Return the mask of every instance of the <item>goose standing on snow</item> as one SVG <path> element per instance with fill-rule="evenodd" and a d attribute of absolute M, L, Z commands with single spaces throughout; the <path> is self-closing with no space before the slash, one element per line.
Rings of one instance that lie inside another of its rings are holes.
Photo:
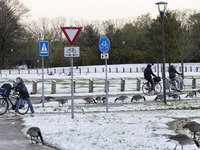
<path fill-rule="evenodd" d="M 131 100 L 131 102 L 134 100 L 139 101 L 140 99 L 144 99 L 145 102 L 146 100 L 147 99 L 143 96 L 139 94 L 135 95 L 134 95 Z"/>
<path fill-rule="evenodd" d="M 124 100 L 128 98 L 127 96 L 118 96 L 120 97 L 116 98 L 114 102 L 117 102 L 115 101 L 119 100 L 123 102 L 124 102 Z"/>
<path fill-rule="evenodd" d="M 195 134 L 196 136 L 196 132 L 200 132 L 200 124 L 194 121 L 190 122 L 189 122 L 184 126 L 182 127 L 188 129 L 192 132 L 193 132 L 193 136 L 194 134 L 193 139 L 196 139 Z"/>
<path fill-rule="evenodd" d="M 86 97 L 82 99 L 89 103 L 93 102 L 96 103 L 95 99 L 92 98 L 94 97 Z"/>
<path fill-rule="evenodd" d="M 59 107 L 61 103 L 63 105 L 67 102 L 68 104 L 68 99 L 56 99 L 55 102 L 56 100 L 59 104 Z"/>
<path fill-rule="evenodd" d="M 101 96 L 97 96 L 96 99 L 96 101 L 101 101 Z"/>
<path fill-rule="evenodd" d="M 159 98 L 160 100 L 164 99 L 164 95 L 163 94 L 159 94 L 155 97 L 154 101 L 157 101 Z"/>
<path fill-rule="evenodd" d="M 103 104 L 107 103 L 106 102 L 106 97 L 104 97 L 106 96 L 102 97 Z"/>
<path fill-rule="evenodd" d="M 185 134 L 181 134 L 177 135 L 171 136 L 169 141 L 166 142 L 174 142 L 176 145 L 174 149 L 176 149 L 176 148 L 178 144 L 181 145 L 182 149 L 183 150 L 183 146 L 186 145 L 191 145 L 196 144 L 196 145 L 199 149 L 199 143 L 197 141 L 190 138 L 186 135 Z"/>
<path fill-rule="evenodd" d="M 193 92 L 188 93 L 186 97 L 185 98 L 189 97 L 192 98 L 195 96 L 196 98 L 197 96 L 196 91 L 191 91 Z"/>
<path fill-rule="evenodd" d="M 37 138 L 36 145 L 38 142 L 38 138 L 39 136 L 42 142 L 43 145 L 44 143 L 43 139 L 40 128 L 36 127 L 32 127 L 28 129 L 27 134 L 29 134 L 31 138 L 32 143 L 33 143 L 32 138 L 35 137 Z"/>

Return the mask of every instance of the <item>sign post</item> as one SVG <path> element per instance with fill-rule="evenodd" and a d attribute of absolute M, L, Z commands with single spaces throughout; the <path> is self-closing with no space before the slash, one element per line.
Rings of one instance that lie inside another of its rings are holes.
<path fill-rule="evenodd" d="M 99 44 L 99 48 L 102 53 L 101 54 L 101 59 L 105 59 L 105 76 L 106 80 L 105 78 L 106 82 L 106 111 L 108 114 L 108 88 L 107 73 L 107 59 L 109 58 L 109 54 L 107 53 L 110 47 L 110 42 L 108 38 L 104 36 L 104 37 L 101 38 Z"/>
<path fill-rule="evenodd" d="M 64 50 L 64 56 L 67 57 L 71 57 L 71 117 L 73 120 L 74 116 L 74 92 L 73 75 L 73 57 L 79 57 L 80 51 L 79 52 L 79 47 L 72 47 L 76 39 L 82 28 L 83 27 L 61 27 L 62 30 L 69 42 L 71 46 L 71 47 L 65 47 Z"/>
<path fill-rule="evenodd" d="M 49 54 L 49 45 L 48 41 L 39 41 L 39 53 L 42 58 L 42 107 L 44 107 L 44 56 L 48 56 Z"/>

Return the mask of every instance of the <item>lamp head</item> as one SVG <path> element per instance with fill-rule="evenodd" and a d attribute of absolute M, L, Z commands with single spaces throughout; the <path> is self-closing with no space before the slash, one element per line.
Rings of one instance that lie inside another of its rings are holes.
<path fill-rule="evenodd" d="M 169 3 L 165 2 L 159 2 L 155 4 L 158 5 L 158 9 L 160 13 L 165 13 L 165 12 L 167 8 L 167 4 Z"/>

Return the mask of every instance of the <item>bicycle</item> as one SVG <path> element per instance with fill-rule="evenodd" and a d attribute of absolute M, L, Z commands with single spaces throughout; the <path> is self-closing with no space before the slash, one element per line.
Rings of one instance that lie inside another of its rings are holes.
<path fill-rule="evenodd" d="M 76 49 L 72 47 L 68 49 L 67 52 L 68 53 L 77 53 Z"/>
<path fill-rule="evenodd" d="M 0 101 L 0 115 L 2 115 L 6 113 L 8 109 L 9 110 L 15 110 L 17 104 L 19 100 L 19 95 L 10 95 L 11 90 L 11 86 L 11 85 L 8 84 L 4 84 L 0 89 L 0 96 L 1 94 Z M 27 113 L 29 109 L 29 106 L 26 100 L 23 100 L 18 111 L 19 114 L 23 115 Z M 6 85 L 6 87 L 10 87 L 10 88 L 4 88 L 5 86 Z M 13 99 L 15 100 L 13 103 Z M 10 106 L 11 104 L 11 108 Z"/>
<path fill-rule="evenodd" d="M 161 84 L 159 82 L 161 81 L 160 77 L 154 77 L 153 80 L 153 90 L 150 85 L 149 84 L 151 83 L 145 82 L 144 82 L 142 86 L 142 90 L 145 95 L 150 95 L 152 91 L 154 91 L 154 94 L 159 94 L 161 92 L 162 88 Z"/>
<path fill-rule="evenodd" d="M 106 50 L 108 47 L 108 43 L 105 41 L 103 41 L 100 46 L 102 50 L 105 46 Z"/>
<path fill-rule="evenodd" d="M 173 92 L 178 91 L 178 84 L 176 80 L 172 79 L 170 80 L 169 81 L 168 86 L 169 92 L 173 91 L 175 91 Z M 180 84 L 179 90 L 182 91 L 180 90 L 185 91 L 185 85 L 183 81 L 183 79 L 181 75 L 178 75 L 178 79 Z"/>

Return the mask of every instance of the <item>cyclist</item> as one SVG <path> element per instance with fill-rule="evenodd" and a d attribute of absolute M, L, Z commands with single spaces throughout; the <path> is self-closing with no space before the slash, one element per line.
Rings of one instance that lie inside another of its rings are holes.
<path fill-rule="evenodd" d="M 31 102 L 30 101 L 30 97 L 27 89 L 24 83 L 24 82 L 21 77 L 17 77 L 16 79 L 17 83 L 17 85 L 18 86 L 14 87 L 16 91 L 18 91 L 20 95 L 20 98 L 15 109 L 15 113 L 13 113 L 17 116 L 18 114 L 17 113 L 23 99 L 25 99 L 27 102 L 30 108 L 32 113 L 31 116 L 33 117 L 35 113 Z"/>
<path fill-rule="evenodd" d="M 180 91 L 180 82 L 178 78 L 176 78 L 176 74 L 183 75 L 181 73 L 177 72 L 174 65 L 171 65 L 169 68 L 169 77 L 171 81 L 174 80 L 177 82 L 177 91 Z"/>
<path fill-rule="evenodd" d="M 154 76 L 156 76 L 153 72 L 151 68 L 151 64 L 148 64 L 146 69 L 144 71 L 144 77 L 148 82 L 148 86 L 150 82 L 151 86 L 152 91 L 154 89 L 153 86 L 152 76 L 156 77 Z"/>

